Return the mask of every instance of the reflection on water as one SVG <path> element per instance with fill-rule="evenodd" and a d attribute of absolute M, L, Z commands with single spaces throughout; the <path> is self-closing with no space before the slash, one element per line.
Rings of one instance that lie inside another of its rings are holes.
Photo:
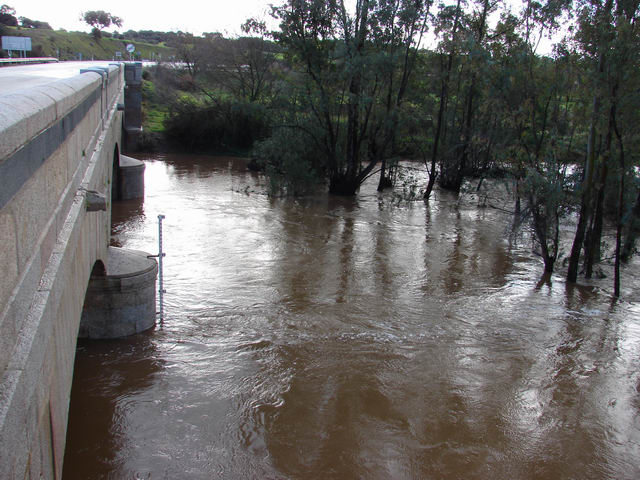
<path fill-rule="evenodd" d="M 637 262 L 626 270 L 624 299 L 612 305 L 607 283 L 567 287 L 560 276 L 540 280 L 542 266 L 526 236 L 510 238 L 506 214 L 440 193 L 430 204 L 397 202 L 391 194 L 377 195 L 373 181 L 355 199 L 321 196 L 298 199 L 272 199 L 263 194 L 265 181 L 247 171 L 242 160 L 181 155 L 147 159 L 145 202 L 114 204 L 114 244 L 156 253 L 157 214 L 165 214 L 165 322 L 153 332 L 121 341 L 81 343 L 77 355 L 64 478 L 399 479 L 451 478 L 640 478 L 640 309 L 635 301 Z"/>

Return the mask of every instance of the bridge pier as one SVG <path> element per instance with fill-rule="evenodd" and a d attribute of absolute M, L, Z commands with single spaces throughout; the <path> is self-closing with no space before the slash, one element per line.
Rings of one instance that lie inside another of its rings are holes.
<path fill-rule="evenodd" d="M 108 339 L 124 337 L 150 329 L 155 325 L 156 313 L 156 280 L 158 269 L 157 263 L 144 252 L 113 247 L 109 247 L 106 270 L 100 271 L 94 270 L 86 293 L 78 337 L 96 339 Z"/>
<path fill-rule="evenodd" d="M 144 197 L 144 178 L 145 164 L 139 160 L 120 154 L 118 176 L 118 193 L 117 200 L 130 200 Z"/>

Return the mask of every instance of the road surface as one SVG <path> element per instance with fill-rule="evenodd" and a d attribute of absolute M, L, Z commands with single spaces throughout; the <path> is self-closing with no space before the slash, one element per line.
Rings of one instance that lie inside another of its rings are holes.
<path fill-rule="evenodd" d="M 39 85 L 50 83 L 65 78 L 69 78 L 79 74 L 81 69 L 89 68 L 93 66 L 106 66 L 115 62 L 107 61 L 74 61 L 70 62 L 65 62 L 45 64 L 10 66 L 0 68 L 0 96 L 7 95 L 22 90 L 27 90 Z"/>

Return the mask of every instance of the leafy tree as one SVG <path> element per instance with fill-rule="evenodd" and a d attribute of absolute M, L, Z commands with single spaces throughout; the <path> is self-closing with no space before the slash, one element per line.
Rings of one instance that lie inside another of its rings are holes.
<path fill-rule="evenodd" d="M 185 83 L 190 84 L 189 88 L 195 87 L 194 81 L 207 62 L 210 57 L 211 45 L 211 40 L 220 34 L 209 34 L 205 37 L 199 37 L 189 33 L 178 32 L 176 38 L 170 43 L 176 50 L 178 60 L 183 64 L 187 71 L 189 77 Z"/>
<path fill-rule="evenodd" d="M 449 94 L 452 72 L 459 47 L 459 33 L 461 26 L 462 11 L 461 6 L 461 0 L 457 0 L 455 7 L 442 5 L 437 18 L 436 31 L 441 37 L 438 48 L 438 60 L 436 64 L 439 68 L 439 96 L 437 117 L 433 139 L 431 155 L 431 166 L 429 170 L 429 180 L 423 198 L 428 201 L 434 186 L 438 174 L 436 167 L 439 160 L 439 151 L 442 141 L 446 113 L 449 100 Z"/>
<path fill-rule="evenodd" d="M 93 36 L 97 39 L 101 38 L 103 29 L 110 27 L 112 24 L 121 28 L 123 22 L 121 18 L 99 9 L 98 11 L 88 11 L 81 14 L 81 19 L 89 25 L 93 27 L 92 32 Z"/>
<path fill-rule="evenodd" d="M 30 19 L 26 17 L 19 17 L 20 24 L 23 28 L 42 29 L 52 30 L 51 26 L 46 22 L 39 21 Z"/>
<path fill-rule="evenodd" d="M 15 9 L 5 4 L 0 7 L 0 25 L 13 26 L 18 26 L 18 21 L 15 15 L 16 14 Z"/>
<path fill-rule="evenodd" d="M 493 99 L 491 108 L 499 114 L 502 141 L 499 149 L 508 161 L 508 167 L 516 180 L 516 225 L 528 216 L 539 244 L 547 275 L 552 272 L 560 250 L 560 222 L 569 205 L 567 172 L 570 161 L 573 134 L 572 91 L 576 80 L 575 55 L 563 49 L 557 51 L 554 58 L 536 56 L 535 50 L 543 31 L 555 28 L 551 22 L 561 14 L 562 4 L 529 3 L 524 6 L 519 17 L 504 13 L 496 28 L 491 47 L 495 67 L 491 69 L 491 90 L 488 97 Z M 525 200 L 525 209 L 520 211 L 520 197 Z"/>
<path fill-rule="evenodd" d="M 258 158 L 264 163 L 264 167 L 270 182 L 270 189 L 272 193 L 283 192 L 294 196 L 308 193 L 318 186 L 323 174 L 323 160 L 319 149 L 303 135 L 290 135 L 290 130 L 286 128 L 277 128 L 268 138 L 257 143 L 254 147 L 253 152 L 254 158 Z"/>
<path fill-rule="evenodd" d="M 371 175 L 377 163 L 387 157 L 397 130 L 398 120 L 409 80 L 415 64 L 416 46 L 425 30 L 430 1 L 361 0 L 351 10 L 343 0 L 328 2 L 321 0 L 289 0 L 283 5 L 273 8 L 273 16 L 280 21 L 280 32 L 274 33 L 274 37 L 283 50 L 292 70 L 288 76 L 296 103 L 289 102 L 291 124 L 285 126 L 303 136 L 321 152 L 323 157 L 323 170 L 328 178 L 330 192 L 352 196 L 363 181 Z M 382 163 L 381 184 L 384 184 L 386 164 Z"/>
<path fill-rule="evenodd" d="M 202 151 L 214 149 L 219 152 L 227 152 L 239 149 L 245 151 L 249 149 L 256 140 L 266 137 L 268 133 L 268 124 L 265 118 L 265 111 L 260 105 L 250 104 L 244 104 L 214 99 L 209 99 L 199 102 L 190 97 L 183 97 L 169 104 L 169 111 L 164 123 L 166 134 L 169 140 L 186 148 L 190 151 Z"/>
<path fill-rule="evenodd" d="M 626 174 L 624 139 L 619 120 L 619 110 L 622 103 L 620 97 L 621 92 L 627 92 L 637 79 L 633 73 L 637 64 L 639 39 L 637 25 L 640 5 L 638 1 L 605 0 L 585 2 L 581 4 L 578 14 L 578 30 L 576 34 L 577 43 L 590 70 L 588 77 L 591 94 L 590 115 L 587 130 L 586 152 L 583 179 L 580 191 L 580 207 L 578 221 L 569 260 L 567 280 L 574 283 L 577 279 L 579 262 L 584 249 L 585 271 L 587 276 L 591 275 L 594 263 L 599 259 L 604 211 L 604 202 L 609 174 L 615 164 L 619 163 L 620 189 L 618 211 L 618 238 L 622 233 L 624 205 L 624 182 Z M 619 237 L 616 250 L 616 293 L 619 293 L 619 262 L 621 241 Z"/>
<path fill-rule="evenodd" d="M 460 12 L 460 2 L 458 2 L 453 15 L 451 38 L 451 47 L 447 48 L 448 52 L 447 71 L 450 75 L 449 62 L 457 56 L 459 60 L 454 98 L 447 108 L 449 111 L 450 133 L 447 138 L 446 155 L 442 158 L 439 182 L 441 187 L 459 193 L 466 172 L 470 169 L 475 156 L 481 155 L 487 144 L 486 142 L 477 142 L 477 128 L 481 125 L 478 121 L 479 108 L 484 102 L 485 81 L 489 60 L 487 41 L 489 34 L 489 17 L 498 7 L 501 1 L 475 0 L 472 4 L 468 13 Z M 444 103 L 448 103 L 448 98 L 443 98 Z"/>
<path fill-rule="evenodd" d="M 179 32 L 165 32 L 146 30 L 135 31 L 133 30 L 129 30 L 121 34 L 118 34 L 118 38 L 123 39 L 130 39 L 147 43 L 157 44 L 163 42 L 169 44 L 176 41 Z"/>
<path fill-rule="evenodd" d="M 218 39 L 212 51 L 214 57 L 210 62 L 209 69 L 216 83 L 222 86 L 232 93 L 237 100 L 251 103 L 259 101 L 265 101 L 274 94 L 276 56 L 277 46 L 266 39 L 266 27 L 264 23 L 250 18 L 242 27 L 243 32 L 252 35 L 233 39 Z"/>

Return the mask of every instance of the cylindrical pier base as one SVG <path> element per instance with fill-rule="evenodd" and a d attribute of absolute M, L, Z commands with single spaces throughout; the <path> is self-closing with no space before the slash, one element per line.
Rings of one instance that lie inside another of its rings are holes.
<path fill-rule="evenodd" d="M 123 337 L 144 331 L 154 326 L 156 317 L 156 278 L 158 269 L 156 261 L 144 252 L 113 247 L 109 247 L 106 269 L 106 275 L 92 275 L 86 294 L 78 338 L 106 339 Z"/>
<path fill-rule="evenodd" d="M 144 197 L 144 178 L 145 164 L 141 161 L 121 154 L 119 158 L 118 187 L 119 195 L 118 200 L 126 200 L 135 199 Z"/>

